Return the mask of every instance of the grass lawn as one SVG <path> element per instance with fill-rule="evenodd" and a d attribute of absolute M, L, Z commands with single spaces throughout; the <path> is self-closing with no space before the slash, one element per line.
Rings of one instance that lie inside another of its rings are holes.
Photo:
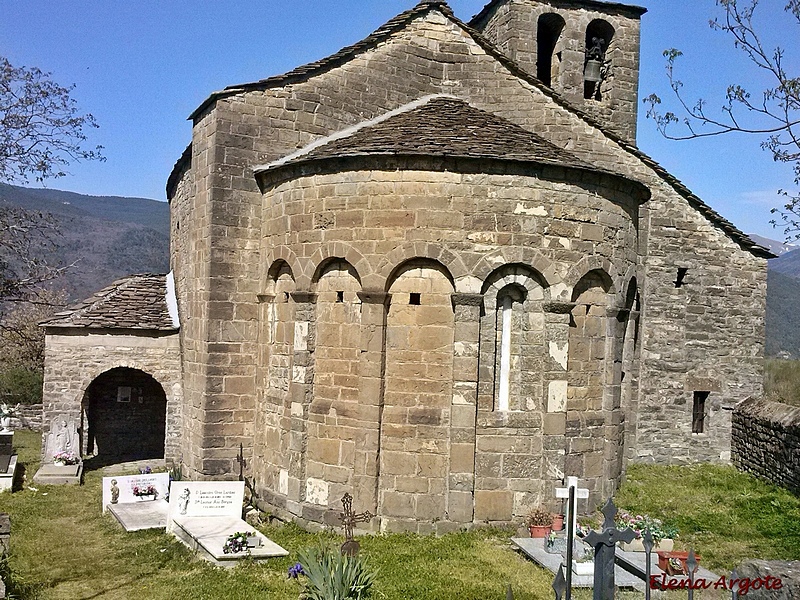
<path fill-rule="evenodd" d="M 340 544 L 339 532 L 311 534 L 291 524 L 263 527 L 263 533 L 291 552 L 290 556 L 260 564 L 244 563 L 234 569 L 222 569 L 193 558 L 192 553 L 168 534 L 150 531 L 127 534 L 110 517 L 101 515 L 101 472 L 89 472 L 83 486 L 44 486 L 0 495 L 0 511 L 11 514 L 12 528 L 9 589 L 19 599 L 168 599 L 215 600 L 298 599 L 300 587 L 296 580 L 287 580 L 286 571 L 296 560 L 298 550 L 322 540 Z M 628 481 L 618 497 L 620 506 L 675 521 L 682 529 L 684 541 L 692 543 L 703 556 L 703 563 L 721 574 L 744 557 L 800 558 L 800 501 L 796 497 L 724 467 L 663 468 L 632 466 Z M 507 582 L 512 584 L 516 600 L 553 598 L 551 574 L 533 565 L 510 548 L 510 531 L 484 530 L 438 537 L 396 534 L 362 537 L 362 553 L 379 571 L 373 597 L 383 600 L 420 599 L 503 599 Z M 14 439 L 29 481 L 38 467 L 40 434 L 18 431 Z M 592 597 L 585 590 L 575 595 L 579 600 Z M 626 598 L 639 598 L 642 594 L 626 594 Z"/>

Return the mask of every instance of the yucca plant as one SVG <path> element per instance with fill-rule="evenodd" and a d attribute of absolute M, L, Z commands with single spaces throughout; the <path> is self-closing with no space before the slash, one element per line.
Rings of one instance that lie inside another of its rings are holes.
<path fill-rule="evenodd" d="M 317 547 L 307 548 L 299 552 L 299 560 L 306 578 L 301 596 L 302 600 L 361 600 L 368 597 L 375 578 L 376 572 L 369 567 L 365 559 L 359 556 L 353 557 L 341 554 L 339 550 L 322 545 Z"/>

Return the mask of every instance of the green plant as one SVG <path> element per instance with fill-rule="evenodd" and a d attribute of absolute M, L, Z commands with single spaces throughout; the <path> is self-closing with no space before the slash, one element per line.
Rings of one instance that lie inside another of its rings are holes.
<path fill-rule="evenodd" d="M 299 553 L 299 561 L 306 576 L 304 583 L 304 589 L 300 597 L 306 600 L 359 600 L 368 597 L 375 578 L 376 572 L 370 569 L 365 559 L 359 556 L 352 556 L 342 555 L 340 550 L 321 545 L 316 547 L 306 548 Z"/>
<path fill-rule="evenodd" d="M 530 511 L 526 518 L 526 526 L 530 527 L 535 526 L 552 526 L 553 515 L 548 511 L 540 507 L 537 507 Z"/>

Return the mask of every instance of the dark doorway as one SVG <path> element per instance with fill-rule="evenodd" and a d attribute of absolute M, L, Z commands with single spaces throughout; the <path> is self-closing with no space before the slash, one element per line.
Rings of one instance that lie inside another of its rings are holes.
<path fill-rule="evenodd" d="M 94 451 L 99 462 L 105 463 L 164 458 L 166 414 L 166 395 L 161 385 L 151 376 L 140 370 L 120 367 L 109 370 L 98 377 L 90 384 L 85 395 L 85 407 L 88 424 L 87 447 L 90 454 Z"/>

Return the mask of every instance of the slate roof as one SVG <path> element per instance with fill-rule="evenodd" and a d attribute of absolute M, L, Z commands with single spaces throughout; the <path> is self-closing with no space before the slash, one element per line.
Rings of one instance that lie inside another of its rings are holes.
<path fill-rule="evenodd" d="M 355 127 L 314 142 L 302 150 L 263 167 L 255 167 L 257 172 L 319 159 L 369 155 L 456 157 L 461 158 L 487 158 L 542 163 L 593 171 L 597 169 L 539 136 L 501 117 L 474 107 L 459 98 L 440 95 L 425 98 Z"/>
<path fill-rule="evenodd" d="M 579 117 L 630 153 L 641 160 L 666 182 L 692 206 L 712 223 L 721 229 L 744 249 L 761 258 L 772 258 L 776 256 L 767 249 L 757 244 L 741 231 L 706 204 L 658 163 L 636 147 L 608 129 L 593 117 L 572 104 L 525 70 L 496 47 L 479 32 L 456 17 L 445 0 L 422 0 L 415 7 L 398 15 L 364 39 L 325 58 L 302 66 L 283 74 L 253 82 L 230 86 L 221 91 L 212 93 L 188 118 L 193 119 L 218 99 L 252 90 L 270 89 L 308 80 L 312 77 L 344 64 L 359 54 L 374 48 L 417 18 L 432 10 L 437 10 L 469 34 L 480 47 L 507 69 L 510 73 L 535 87 L 556 103 Z M 593 0 L 581 0 L 587 5 L 609 7 L 615 4 L 597 2 Z M 470 23 L 475 22 L 499 0 L 493 0 Z M 181 167 L 184 162 L 183 156 L 175 166 L 173 172 Z M 619 4 L 620 8 L 637 10 L 641 8 Z M 171 198 L 171 189 L 168 185 L 167 196 Z M 186 160 L 190 159 L 190 153 L 185 151 Z"/>
<path fill-rule="evenodd" d="M 58 313 L 52 318 L 39 324 L 47 328 L 135 329 L 141 330 L 172 331 L 178 330 L 169 314 L 166 299 L 167 287 L 165 274 L 137 274 L 120 279 L 86 299 Z"/>

